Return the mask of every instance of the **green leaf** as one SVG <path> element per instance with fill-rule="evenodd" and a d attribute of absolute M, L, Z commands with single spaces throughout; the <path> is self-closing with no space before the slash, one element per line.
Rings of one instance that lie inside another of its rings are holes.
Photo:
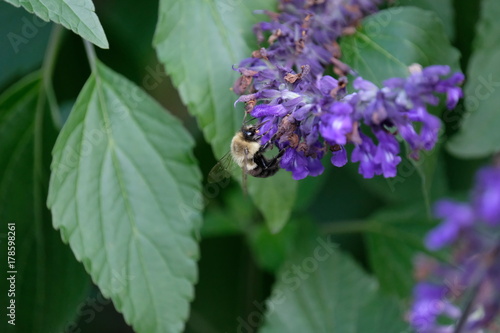
<path fill-rule="evenodd" d="M 2 301 L 3 315 L 1 332 L 61 332 L 74 317 L 78 308 L 83 303 L 90 281 L 82 266 L 77 262 L 69 248 L 61 241 L 59 233 L 52 229 L 50 213 L 45 206 L 49 173 L 50 150 L 57 135 L 47 111 L 44 118 L 36 116 L 41 80 L 39 73 L 21 80 L 0 96 L 0 219 L 1 223 L 0 238 L 0 251 L 4 256 L 5 263 L 0 272 L 0 287 L 3 292 Z M 5 316 L 8 303 L 7 293 L 10 287 L 6 277 L 12 275 L 8 271 L 17 271 L 15 282 L 15 326 L 6 323 L 12 318 Z M 15 258 L 14 267 L 7 268 L 7 237 L 15 236 Z M 41 149 L 37 164 L 41 170 L 35 171 L 35 128 L 43 137 L 37 136 L 37 149 Z M 14 223 L 16 235 L 8 234 L 7 223 Z"/>
<path fill-rule="evenodd" d="M 201 176 L 192 153 L 193 140 L 178 120 L 169 114 L 157 103 L 136 86 L 98 62 L 95 70 L 83 89 L 54 147 L 51 179 L 48 205 L 52 210 L 55 228 L 60 229 L 64 240 L 69 243 L 78 260 L 82 262 L 103 294 L 113 300 L 115 306 L 137 332 L 182 332 L 189 310 L 189 302 L 193 297 L 193 285 L 197 279 L 198 244 L 195 237 L 200 227 L 202 199 L 200 182 Z"/>
<path fill-rule="evenodd" d="M 251 12 L 256 9 L 271 9 L 269 2 L 262 0 L 255 1 L 205 2 L 191 0 L 174 2 L 166 0 L 160 0 L 159 19 L 154 38 L 154 43 L 159 59 L 165 66 L 166 71 L 171 77 L 184 103 L 188 106 L 190 111 L 197 119 L 207 141 L 211 143 L 216 156 L 220 157 L 229 150 L 229 143 L 236 130 L 240 128 L 243 115 L 242 109 L 236 110 L 233 105 L 237 97 L 230 89 L 239 75 L 232 67 L 251 55 L 252 50 L 257 48 L 256 40 L 252 33 L 252 26 L 260 18 Z"/>
<path fill-rule="evenodd" d="M 401 155 L 402 159 L 397 168 L 397 176 L 390 178 L 386 178 L 379 176 L 369 179 L 364 179 L 359 176 L 358 171 L 358 164 L 352 164 L 345 167 L 355 180 L 365 189 L 387 202 L 393 204 L 409 203 L 418 202 L 427 204 L 445 194 L 448 188 L 444 164 L 440 152 L 440 145 L 439 144 L 433 150 L 420 152 L 420 159 L 416 161 L 408 157 L 407 147 L 403 146 Z"/>
<path fill-rule="evenodd" d="M 394 297 L 389 297 L 382 292 L 378 292 L 368 299 L 368 300 L 358 312 L 363 315 L 357 323 L 357 332 L 363 333 L 366 332 L 391 332 L 406 333 L 413 332 L 403 318 L 405 317 L 404 309 L 402 309 L 399 302 Z"/>
<path fill-rule="evenodd" d="M 197 120 L 206 140 L 211 144 L 215 154 L 219 158 L 228 151 L 233 134 L 241 127 L 243 111 L 240 105 L 236 110 L 233 105 L 237 97 L 230 89 L 239 75 L 231 67 L 251 55 L 252 50 L 258 48 L 255 38 L 252 33 L 252 27 L 258 20 L 266 17 L 253 14 L 254 9 L 271 9 L 273 3 L 265 0 L 241 1 L 242 0 L 216 2 L 206 1 L 202 2 L 194 0 L 176 1 L 160 0 L 159 20 L 155 34 L 154 43 L 159 59 L 165 66 L 166 71 L 171 77 L 183 101 Z M 277 232 L 287 221 L 294 203 L 297 183 L 282 171 L 278 175 L 265 179 L 253 179 L 249 182 L 248 190 L 258 208 L 264 215 L 271 231 Z"/>
<path fill-rule="evenodd" d="M 429 221 L 426 212 L 426 208 L 422 205 L 415 205 L 403 207 L 386 209 L 381 211 L 374 216 L 368 219 L 368 230 L 371 230 L 366 235 L 369 257 L 371 266 L 380 283 L 381 289 L 385 292 L 397 295 L 407 299 L 410 295 L 415 282 L 413 276 L 413 262 L 414 258 L 417 253 L 428 253 L 423 244 L 422 240 L 427 232 L 435 225 Z"/>
<path fill-rule="evenodd" d="M 362 22 L 362 26 L 354 35 L 343 38 L 341 42 L 343 54 L 343 60 L 358 72 L 363 78 L 371 81 L 380 86 L 384 80 L 393 77 L 408 77 L 408 66 L 414 63 L 418 63 L 424 67 L 437 64 L 450 66 L 454 70 L 459 70 L 459 52 L 452 47 L 443 30 L 443 25 L 434 13 L 416 8 L 410 7 L 396 7 L 391 9 L 384 10 L 368 17 Z"/>
<path fill-rule="evenodd" d="M 272 233 L 278 233 L 285 225 L 289 219 L 296 199 L 297 189 L 297 182 L 293 180 L 290 173 L 282 170 L 272 177 L 268 178 L 253 178 L 248 180 L 248 191 L 252 198 L 255 204 L 263 214 L 267 225 L 269 229 Z"/>
<path fill-rule="evenodd" d="M 500 4 L 493 0 L 486 0 L 482 2 L 481 16 L 477 28 L 477 32 L 474 47 L 474 51 L 471 57 L 467 72 L 467 79 L 464 89 L 464 97 L 466 112 L 463 117 L 460 131 L 448 143 L 447 149 L 456 156 L 464 158 L 475 158 L 484 157 L 500 151 L 500 133 L 498 129 L 500 125 L 500 118 L 498 114 L 498 107 L 500 100 L 499 88 L 500 84 L 500 67 L 498 61 L 500 54 L 500 23 L 497 18 L 500 13 Z"/>
<path fill-rule="evenodd" d="M 362 77 L 375 83 L 380 86 L 383 81 L 392 77 L 405 77 L 409 75 L 408 66 L 414 63 L 420 63 L 423 67 L 437 64 L 448 65 L 454 70 L 459 70 L 459 52 L 452 47 L 443 30 L 443 25 L 434 13 L 416 8 L 410 7 L 398 7 L 382 11 L 365 19 L 360 29 L 352 36 L 344 38 L 341 43 L 345 61 L 355 69 Z M 398 168 L 398 177 L 386 179 L 379 177 L 364 181 L 368 187 L 374 190 L 389 201 L 404 202 L 410 202 L 416 199 L 432 198 L 431 186 L 436 173 L 439 169 L 437 162 L 440 155 L 440 150 L 439 146 L 430 152 L 422 152 L 423 158 L 416 164 L 405 155 Z M 441 108 L 430 110 L 438 117 L 441 113 Z M 415 191 L 415 188 L 421 188 L 422 192 Z"/>
<path fill-rule="evenodd" d="M 454 20 L 454 9 L 452 0 L 443 0 L 439 1 L 427 0 L 399 0 L 398 3 L 399 6 L 414 6 L 426 10 L 434 11 L 441 20 L 443 24 L 445 32 L 449 39 L 453 40 L 455 35 Z"/>
<path fill-rule="evenodd" d="M 388 333 L 392 332 L 397 333 L 404 331 L 403 314 L 396 302 L 383 296 L 379 293 L 376 281 L 364 272 L 347 256 L 339 252 L 334 245 L 327 240 L 318 237 L 314 243 L 298 251 L 289 264 L 282 269 L 267 304 L 266 321 L 260 333 L 275 333 L 288 332 L 292 333 L 315 332 L 349 333 L 356 332 Z M 254 322 L 250 316 L 247 320 L 240 323 L 241 327 L 249 330 Z"/>
<path fill-rule="evenodd" d="M 25 8 L 28 12 L 33 13 L 45 21 L 49 20 L 62 25 L 68 29 L 72 30 L 83 38 L 102 48 L 110 48 L 103 29 L 95 12 L 94 3 L 90 0 L 82 0 L 78 1 L 70 0 L 4 0 L 17 7 L 21 6 Z M 38 22 L 37 25 L 42 25 L 44 22 Z"/>
<path fill-rule="evenodd" d="M 291 252 L 295 245 L 295 240 L 301 223 L 312 223 L 310 219 L 291 220 L 279 233 L 274 234 L 265 226 L 261 224 L 257 225 L 249 226 L 246 234 L 249 245 L 255 260 L 259 265 L 262 268 L 274 274 L 282 266 L 288 255 Z"/>

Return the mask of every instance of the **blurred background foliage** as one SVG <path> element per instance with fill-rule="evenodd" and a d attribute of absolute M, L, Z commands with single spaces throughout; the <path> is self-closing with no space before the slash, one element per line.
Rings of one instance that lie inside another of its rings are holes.
<path fill-rule="evenodd" d="M 412 280 L 397 280 L 403 275 L 411 274 L 410 257 L 419 246 L 419 239 L 431 225 L 415 228 L 399 224 L 405 213 L 414 218 L 414 212 L 426 211 L 419 204 L 407 206 L 399 211 L 383 210 L 400 198 L 386 196 L 372 183 L 386 180 L 364 180 L 357 172 L 357 165 L 350 165 L 336 170 L 329 166 L 321 177 L 304 179 L 299 182 L 299 196 L 291 220 L 281 232 L 272 236 L 263 222 L 263 218 L 249 198 L 244 196 L 239 185 L 234 180 L 206 205 L 201 236 L 201 259 L 199 263 L 199 281 L 196 286 L 196 295 L 185 331 L 189 333 L 235 332 L 238 317 L 245 318 L 259 307 L 269 295 L 275 274 L 293 249 L 302 225 L 317 224 L 325 234 L 331 234 L 342 250 L 351 254 L 368 272 L 372 271 L 371 259 L 381 264 L 376 266 L 382 289 L 407 297 Z M 216 162 L 209 144 L 205 142 L 194 118 L 187 112 L 170 80 L 157 60 L 152 41 L 157 19 L 158 1 L 109 0 L 105 1 L 95 0 L 96 10 L 110 43 L 110 50 L 97 49 L 97 56 L 105 64 L 143 88 L 173 114 L 180 119 L 196 141 L 195 154 L 205 177 Z M 5 36 L 9 32 L 19 32 L 35 18 L 22 9 L 0 1 L 0 92 L 4 92 L 14 83 L 40 67 L 53 23 L 45 23 L 27 43 L 21 45 L 16 53 Z M 59 331 L 76 332 L 132 332 L 110 301 L 100 296 L 98 288 L 90 283 L 90 279 L 75 277 L 73 282 L 78 285 L 74 292 L 81 294 L 81 303 L 67 305 L 69 310 L 78 307 L 77 316 L 70 312 Z M 63 119 L 67 116 L 90 72 L 81 37 L 66 31 L 55 69 L 54 84 Z M 430 1 L 408 0 L 401 3 L 438 11 L 445 24 L 445 31 L 462 54 L 461 61 L 462 71 L 466 72 L 480 6 L 480 1 L 456 0 L 442 11 Z M 443 152 L 441 168 L 436 181 L 446 181 L 451 192 L 458 193 L 469 189 L 474 171 L 485 162 L 485 158 L 462 160 Z M 378 232 L 383 224 L 391 225 L 392 230 L 401 229 L 409 236 L 405 239 L 393 239 L 388 233 Z M 67 246 L 63 245 L 57 232 L 46 225 L 49 241 L 58 244 L 70 256 Z M 388 256 L 400 256 L 401 268 L 385 267 Z M 458 117 L 447 123 L 446 134 L 450 135 L 457 131 Z M 65 302 L 65 292 L 50 293 L 50 302 Z M 57 272 L 48 272 L 47 278 L 55 284 Z M 17 220 L 30 220 L 29 207 L 22 212 L 27 214 Z M 14 216 L 4 206 L 1 217 Z M 20 182 L 24 173 L 30 174 L 30 170 L 19 170 Z M 156 77 L 152 87 L 147 79 L 152 76 Z M 29 328 L 25 331 L 20 325 L 17 332 L 34 331 Z M 393 274 L 393 270 L 400 270 L 402 275 Z M 364 236 L 359 231 L 373 231 Z M 29 295 L 22 295 L 22 300 L 27 301 Z M 23 320 L 21 311 L 17 320 Z"/>

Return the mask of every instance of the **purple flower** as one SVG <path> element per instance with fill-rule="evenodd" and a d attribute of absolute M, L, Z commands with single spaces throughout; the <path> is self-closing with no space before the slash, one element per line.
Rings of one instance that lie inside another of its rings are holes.
<path fill-rule="evenodd" d="M 374 160 L 375 153 L 376 147 L 373 142 L 368 136 L 362 135 L 362 142 L 356 145 L 352 153 L 351 158 L 352 162 L 359 162 L 359 173 L 363 175 L 365 179 L 366 178 L 371 178 L 375 175 L 380 173 L 380 168 L 378 164 Z"/>
<path fill-rule="evenodd" d="M 412 326 L 416 328 L 419 333 L 453 332 L 453 328 L 449 326 L 438 326 L 437 321 L 440 316 L 447 316 L 455 319 L 459 317 L 461 313 L 459 309 L 447 301 L 447 295 L 449 291 L 447 287 L 440 285 L 436 285 L 428 283 L 419 283 L 414 290 L 414 303 L 411 311 L 410 322 Z"/>
<path fill-rule="evenodd" d="M 383 0 L 349 0 L 314 2 L 303 0 L 290 1 L 286 0 L 280 0 L 280 7 L 281 11 L 279 14 L 260 10 L 260 13 L 266 14 L 271 18 L 272 22 L 262 22 L 253 27 L 260 43 L 264 41 L 264 32 L 272 34 L 267 41 L 272 45 L 266 50 L 266 57 L 273 65 L 283 65 L 289 68 L 294 68 L 298 69 L 305 65 L 309 66 L 313 75 L 321 75 L 328 64 L 339 63 L 340 49 L 333 43 L 349 28 L 354 28 L 363 17 L 378 10 L 377 5 L 381 4 Z"/>
<path fill-rule="evenodd" d="M 324 146 L 324 151 L 330 146 L 354 144 L 351 160 L 360 163 L 359 171 L 367 179 L 379 174 L 388 177 L 396 176 L 398 165 L 401 161 L 399 144 L 394 134 L 399 133 L 412 150 L 410 156 L 417 159 L 419 151 L 432 149 L 436 143 L 441 125 L 440 120 L 428 112 L 425 103 L 435 104 L 432 93 L 437 93 L 436 86 L 447 78 L 436 77 L 435 73 L 443 73 L 449 71 L 448 66 L 436 66 L 430 71 L 424 69 L 414 73 L 409 77 L 387 80 L 388 87 L 379 88 L 369 81 L 359 78 L 355 80 L 354 87 L 358 90 L 350 94 L 345 93 L 345 79 L 337 80 L 328 76 L 312 76 L 307 66 L 301 73 L 279 69 L 283 77 L 260 82 L 261 90 L 255 93 L 241 96 L 238 101 L 256 105 L 248 112 L 260 122 L 267 122 L 263 128 L 263 133 L 274 133 L 263 137 L 263 143 L 273 138 L 276 145 L 290 149 L 308 151 L 313 146 Z M 298 174 L 312 175 L 307 169 L 306 164 L 297 162 L 287 168 L 297 176 Z M 377 143 L 361 131 L 361 124 L 365 124 L 367 129 L 375 136 Z M 425 91 L 422 96 L 412 96 L 412 89 Z M 333 158 L 332 164 L 336 166 L 344 164 Z M 301 172 L 297 170 L 302 167 L 306 168 Z M 420 127 L 420 133 L 415 129 Z"/>
<path fill-rule="evenodd" d="M 280 166 L 284 169 L 288 171 L 292 172 L 293 179 L 298 180 L 302 179 L 308 176 L 316 176 L 322 173 L 324 169 L 319 159 L 310 157 L 306 157 L 304 153 L 291 149 L 287 149 L 282 158 L 280 162 Z"/>
<path fill-rule="evenodd" d="M 332 105 L 327 112 L 322 115 L 319 130 L 322 136 L 328 143 L 333 144 L 345 145 L 347 141 L 347 134 L 352 131 L 353 121 L 351 114 L 352 114 L 353 110 L 352 106 L 346 103 L 337 102 Z"/>
<path fill-rule="evenodd" d="M 422 266 L 423 260 L 418 261 L 417 269 L 423 268 L 427 273 L 421 277 L 434 281 L 432 285 L 425 281 L 419 282 L 414 289 L 414 302 L 410 314 L 410 323 L 420 332 L 455 332 L 455 325 L 443 326 L 439 324 L 439 318 L 452 319 L 451 323 L 460 321 L 464 323 L 461 332 L 468 333 L 481 332 L 489 327 L 500 314 L 500 239 L 500 233 L 498 229 L 500 222 L 500 167 L 488 167 L 478 171 L 475 187 L 472 193 L 471 203 L 463 203 L 447 200 L 439 201 L 434 208 L 436 217 L 443 219 L 442 223 L 428 234 L 425 242 L 428 249 L 435 250 L 449 245 L 451 256 L 449 262 L 436 262 L 426 268 Z M 456 306 L 470 302 L 470 306 L 461 311 Z"/>
<path fill-rule="evenodd" d="M 329 0 L 316 2 L 303 0 L 281 0 L 280 13 L 263 12 L 271 18 L 271 22 L 262 22 L 253 29 L 261 42 L 265 33 L 272 33 L 268 41 L 271 46 L 253 52 L 252 57 L 243 60 L 237 69 L 242 75 L 232 89 L 241 95 L 236 102 L 246 103 L 245 111 L 257 119 L 257 123 L 263 123 L 261 144 L 272 140 L 273 146 L 287 150 L 282 158 L 281 167 L 292 172 L 294 178 L 298 179 L 319 174 L 323 169 L 320 160 L 326 151 L 332 151 L 331 162 L 336 168 L 345 165 L 348 159 L 344 147 L 350 144 L 354 145 L 350 161 L 360 162 L 359 171 L 366 179 L 380 174 L 386 177 L 395 177 L 398 165 L 401 161 L 399 143 L 395 136 L 398 132 L 411 149 L 410 157 L 417 159 L 421 150 L 431 150 L 436 143 L 441 126 L 440 120 L 428 112 L 427 106 L 439 104 L 439 94 L 446 94 L 448 107 L 454 107 L 462 95 L 460 85 L 464 76 L 459 73 L 451 74 L 449 66 L 431 66 L 426 68 L 416 65 L 409 66 L 409 76 L 405 78 L 392 78 L 385 81 L 382 87 L 360 77 L 356 77 L 353 84 L 354 90 L 348 94 L 346 73 L 351 73 L 349 68 L 338 60 L 340 49 L 336 41 L 344 32 L 355 27 L 361 18 L 375 11 L 381 0 Z M 326 65 L 334 64 L 334 72 L 339 75 L 338 79 L 323 74 Z"/>
<path fill-rule="evenodd" d="M 432 250 L 436 250 L 448 245 L 457 240 L 458 237 L 461 231 L 470 227 L 474 222 L 474 215 L 472 209 L 469 205 L 455 202 L 448 200 L 441 200 L 435 206 L 435 216 L 444 220 L 440 225 L 429 233 L 426 238 L 425 243 L 427 247 Z"/>
<path fill-rule="evenodd" d="M 478 173 L 474 199 L 474 203 L 473 203 L 476 213 L 481 220 L 491 225 L 496 225 L 500 224 L 500 172 L 494 168 L 487 168 L 482 170 Z"/>
<path fill-rule="evenodd" d="M 254 107 L 253 112 L 252 110 L 251 115 L 257 118 L 261 118 L 269 116 L 280 117 L 281 117 L 285 116 L 288 112 L 288 111 L 283 104 L 272 105 L 268 104 L 262 104 Z"/>
<path fill-rule="evenodd" d="M 393 135 L 383 130 L 380 130 L 375 133 L 378 140 L 379 140 L 379 144 L 376 149 L 375 155 L 373 159 L 375 163 L 379 164 L 383 175 L 387 178 L 390 177 L 395 177 L 397 172 L 397 165 L 401 162 L 401 157 L 398 156 L 399 152 L 399 144 Z"/>
<path fill-rule="evenodd" d="M 347 162 L 347 154 L 343 146 L 337 146 L 333 149 L 332 153 L 331 162 L 334 166 L 339 167 L 340 167 L 344 166 Z"/>

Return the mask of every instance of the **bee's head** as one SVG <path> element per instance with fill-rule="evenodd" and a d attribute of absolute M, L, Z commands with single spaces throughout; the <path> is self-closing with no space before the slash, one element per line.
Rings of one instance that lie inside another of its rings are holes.
<path fill-rule="evenodd" d="M 260 137 L 258 133 L 259 133 L 258 127 L 253 125 L 244 125 L 246 126 L 242 126 L 241 131 L 242 134 L 244 139 L 248 141 L 257 141 Z"/>
<path fill-rule="evenodd" d="M 243 125 L 241 129 L 241 133 L 242 133 L 244 139 L 250 141 L 256 141 L 260 139 L 262 135 L 260 133 L 260 128 L 268 121 L 266 121 L 256 125 Z"/>

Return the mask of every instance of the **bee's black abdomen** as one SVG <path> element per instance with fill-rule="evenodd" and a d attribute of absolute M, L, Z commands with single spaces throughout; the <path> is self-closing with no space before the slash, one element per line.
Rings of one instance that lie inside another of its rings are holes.
<path fill-rule="evenodd" d="M 277 173 L 280 169 L 278 164 L 276 163 L 275 165 L 271 167 L 263 168 L 259 166 L 252 170 L 249 170 L 248 173 L 252 176 L 260 178 L 266 178 L 271 176 Z"/>

